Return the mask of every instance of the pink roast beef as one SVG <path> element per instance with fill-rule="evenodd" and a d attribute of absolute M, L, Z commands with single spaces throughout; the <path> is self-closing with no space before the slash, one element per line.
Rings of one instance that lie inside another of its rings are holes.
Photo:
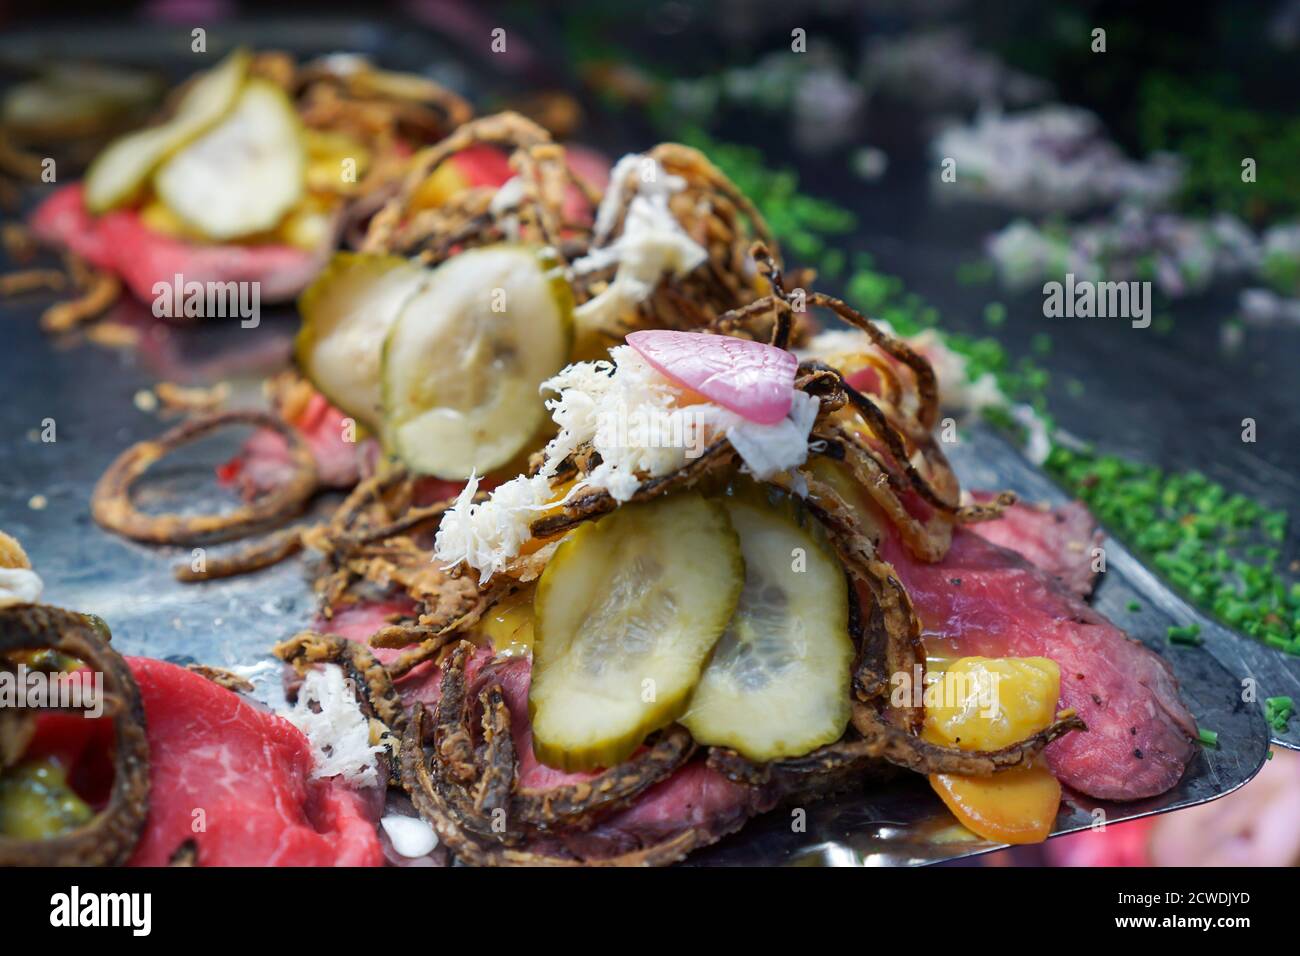
<path fill-rule="evenodd" d="M 148 658 L 127 659 L 142 694 L 150 752 L 151 795 L 148 820 L 130 862 L 134 865 L 165 866 L 188 840 L 197 844 L 197 864 L 219 866 L 377 866 L 384 862 L 376 827 L 382 793 L 357 793 L 336 780 L 312 780 L 313 756 L 307 739 L 295 726 L 199 675 L 172 664 Z"/>
<path fill-rule="evenodd" d="M 946 558 L 930 565 L 912 559 L 895 535 L 887 534 L 880 548 L 908 592 L 924 628 L 927 651 L 948 656 L 1044 656 L 1057 661 L 1061 671 L 1061 707 L 1074 708 L 1088 725 L 1088 731 L 1069 734 L 1047 748 L 1048 763 L 1061 781 L 1079 791 L 1102 799 L 1133 800 L 1161 793 L 1173 787 L 1196 752 L 1196 723 L 1179 697 L 1178 686 L 1167 664 L 1157 655 L 1122 632 L 1052 577 L 1015 553 L 964 529 L 956 530 Z"/>
<path fill-rule="evenodd" d="M 1021 502 L 1006 510 L 1001 519 L 970 525 L 970 530 L 993 543 L 1017 552 L 1035 566 L 1055 577 L 1070 591 L 1080 597 L 1085 597 L 1091 592 L 1097 572 L 1093 570 L 1093 548 L 1099 546 L 1102 537 L 1089 510 L 1082 502 L 1075 501 L 1056 508 Z M 974 492 L 976 501 L 987 502 L 996 497 L 992 492 Z"/>
<path fill-rule="evenodd" d="M 696 757 L 666 779 L 642 793 L 630 807 L 611 813 L 588 831 L 557 834 L 552 839 L 556 844 L 584 859 L 614 856 L 668 840 L 688 829 L 695 830 L 704 845 L 738 829 L 751 817 L 775 806 L 777 794 L 734 783 Z M 533 752 L 527 699 L 531 673 L 530 658 L 512 658 L 481 666 L 472 678 L 470 700 L 489 682 L 500 683 L 512 716 L 512 729 L 518 761 L 517 782 L 519 787 L 544 789 L 591 779 L 592 774 L 564 772 L 540 763 Z"/>
<path fill-rule="evenodd" d="M 96 218 L 85 209 L 80 183 L 60 188 L 35 210 L 31 218 L 32 229 L 42 241 L 64 246 L 94 265 L 117 273 L 137 299 L 150 304 L 156 297 L 153 286 L 162 281 L 170 286 L 178 274 L 187 282 L 255 282 L 260 284 L 260 301 L 264 304 L 290 299 L 310 283 L 328 258 L 333 246 L 333 238 L 313 252 L 286 245 L 201 244 L 184 241 L 149 229 L 135 210 L 118 210 Z"/>

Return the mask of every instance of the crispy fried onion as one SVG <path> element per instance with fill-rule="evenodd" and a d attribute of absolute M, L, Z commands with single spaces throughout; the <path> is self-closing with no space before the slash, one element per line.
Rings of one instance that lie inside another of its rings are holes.
<path fill-rule="evenodd" d="M 973 751 L 934 745 L 917 736 L 924 718 L 923 707 L 907 703 L 899 706 L 891 700 L 889 675 L 899 673 L 924 675 L 925 655 L 916 614 L 891 565 L 879 558 L 869 535 L 860 527 L 851 508 L 828 485 L 808 476 L 810 508 L 822 522 L 835 549 L 854 583 L 866 586 L 875 605 L 866 612 L 871 616 L 857 615 L 859 654 L 854 676 L 853 727 L 861 737 L 862 751 L 918 772 L 987 775 L 1027 763 L 1049 743 L 1069 731 L 1087 729 L 1079 717 L 1063 712 L 1046 730 L 998 751 Z"/>
<path fill-rule="evenodd" d="M 1023 740 L 995 751 L 966 751 L 933 744 L 918 737 L 903 733 L 882 717 L 879 709 L 866 702 L 856 701 L 853 706 L 852 723 L 863 737 L 863 745 L 867 750 L 891 763 L 923 774 L 944 773 L 984 776 L 1027 764 L 1050 743 L 1073 730 L 1086 730 L 1086 724 L 1072 712 L 1061 712 L 1047 728 Z"/>
<path fill-rule="evenodd" d="M 385 71 L 355 57 L 328 57 L 297 67 L 282 53 L 282 62 L 268 65 L 278 80 L 295 94 L 304 121 L 308 126 L 346 133 L 365 143 L 386 145 L 398 136 L 417 143 L 434 141 L 472 119 L 473 109 L 463 97 L 423 75 Z"/>
<path fill-rule="evenodd" d="M 302 434 L 278 417 L 262 411 L 240 410 L 197 416 L 179 424 L 156 439 L 142 441 L 126 449 L 108 468 L 95 487 L 91 502 L 94 519 L 106 529 L 138 541 L 161 544 L 205 543 L 232 539 L 277 524 L 300 512 L 317 489 L 317 473 L 313 455 Z M 141 512 L 130 499 L 131 488 L 150 466 L 181 445 L 232 424 L 273 429 L 286 439 L 293 474 L 286 482 L 252 502 L 220 514 L 190 515 L 176 513 L 151 515 Z"/>
<path fill-rule="evenodd" d="M 466 122 L 441 141 L 413 156 L 398 193 L 372 218 L 361 251 L 418 254 L 430 265 L 448 257 L 455 248 L 466 248 L 498 241 L 506 237 L 489 208 L 497 190 L 489 186 L 464 189 L 440 208 L 416 210 L 411 208 L 423 184 L 442 164 L 456 154 L 477 144 L 512 148 L 510 162 L 521 182 L 522 195 L 513 212 L 519 219 L 519 238 L 561 249 L 560 232 L 565 184 L 572 182 L 590 196 L 592 187 L 568 170 L 563 149 L 552 142 L 549 132 L 516 112 L 503 112 Z"/>
<path fill-rule="evenodd" d="M 399 732 L 405 727 L 406 716 L 398 694 L 387 671 L 366 646 L 341 636 L 310 631 L 303 631 L 273 647 L 273 653 L 301 674 L 315 664 L 331 663 L 339 665 L 358 691 L 358 701 L 367 717 L 378 720 L 388 729 Z"/>
<path fill-rule="evenodd" d="M 303 535 L 304 544 L 322 557 L 314 585 L 327 618 L 338 608 L 352 600 L 352 592 L 363 586 L 399 591 L 413 600 L 419 609 L 412 619 L 394 622 L 373 635 L 372 646 L 390 648 L 414 647 L 387 666 L 394 679 L 437 654 L 462 631 L 474 625 L 484 612 L 504 594 L 482 593 L 469 578 L 449 574 L 429 558 L 432 538 L 443 513 L 454 503 L 450 500 L 426 506 L 414 504 L 419 480 L 398 466 L 363 480 L 342 503 L 328 523 L 308 529 Z"/>
<path fill-rule="evenodd" d="M 250 694 L 255 690 L 255 685 L 248 679 L 228 669 L 216 666 L 197 663 L 186 664 L 186 669 L 199 675 L 223 688 L 237 693 Z"/>
<path fill-rule="evenodd" d="M 688 830 L 662 843 L 613 857 L 585 859 L 552 846 L 543 840 L 548 829 L 588 829 L 606 815 L 630 804 L 647 789 L 669 776 L 690 758 L 695 748 L 684 728 L 669 727 L 635 757 L 582 783 L 568 784 L 545 790 L 518 787 L 515 779 L 517 762 L 511 730 L 511 716 L 500 685 L 486 673 L 476 700 L 481 710 L 480 733 L 474 734 L 465 671 L 474 646 L 463 641 L 453 652 L 444 668 L 440 697 L 431 720 L 423 703 L 414 706 L 402 744 L 402 783 L 419 812 L 434 825 L 440 837 L 463 862 L 480 865 L 654 865 L 677 861 L 695 845 L 698 836 Z"/>
<path fill-rule="evenodd" d="M 839 787 L 860 784 L 865 773 L 885 774 L 888 768 L 881 761 L 881 753 L 861 739 L 846 739 L 821 747 L 803 756 L 758 764 L 727 748 L 711 747 L 707 755 L 707 765 L 734 782 L 757 788 L 777 786 L 782 793 L 796 794 L 825 793 Z"/>
<path fill-rule="evenodd" d="M 690 489 L 730 471 L 738 460 L 738 455 L 727 440 L 719 440 L 681 468 L 667 475 L 645 481 L 630 498 L 629 503 L 644 501 L 675 491 Z M 581 523 L 597 518 L 616 509 L 619 503 L 607 491 L 597 490 L 577 497 L 552 514 L 547 515 L 530 524 L 530 532 L 535 539 L 548 539 L 563 535 Z"/>
<path fill-rule="evenodd" d="M 636 328 L 692 329 L 710 326 L 733 307 L 746 305 L 758 298 L 760 282 L 749 252 L 756 238 L 773 251 L 769 256 L 779 265 L 780 252 L 763 216 L 738 187 L 699 150 L 677 143 L 662 143 L 649 150 L 646 157 L 658 163 L 668 175 L 680 178 L 685 186 L 669 198 L 669 210 L 688 236 L 706 251 L 706 261 L 684 277 L 664 277 L 650 296 L 610 334 L 623 335 Z M 610 185 L 611 190 L 622 186 L 622 202 L 606 235 L 591 235 L 587 253 L 613 244 L 622 235 L 631 201 L 636 194 L 635 179 L 643 173 L 639 169 L 627 170 L 628 183 Z M 609 268 L 574 277 L 573 283 L 576 301 L 581 304 L 603 291 L 611 275 Z M 770 311 L 755 318 L 768 318 Z"/>
<path fill-rule="evenodd" d="M 420 614 L 416 623 L 393 624 L 382 628 L 369 638 L 370 646 L 393 649 L 407 648 L 386 666 L 393 680 L 399 678 L 420 664 L 439 656 L 443 649 L 459 639 L 479 622 L 487 611 L 519 586 L 506 577 L 490 588 L 478 589 L 459 579 L 450 579 L 449 586 L 459 581 L 459 586 L 447 588 L 453 594 L 467 598 L 458 608 L 452 600 L 445 600 L 432 610 Z"/>
<path fill-rule="evenodd" d="M 272 566 L 300 552 L 303 547 L 304 528 L 282 529 L 226 554 L 206 556 L 200 565 L 195 562 L 178 564 L 173 569 L 173 575 L 178 581 L 191 583 L 230 577 L 253 572 Z"/>
<path fill-rule="evenodd" d="M 926 742 L 918 736 L 924 719 L 924 708 L 909 701 L 895 705 L 890 699 L 889 674 L 924 674 L 925 658 L 920 625 L 909 597 L 891 565 L 877 554 L 879 529 L 862 527 L 857 511 L 809 466 L 799 472 L 807 488 L 806 506 L 826 529 L 830 540 L 851 579 L 859 586 L 870 607 L 854 611 L 853 626 L 859 649 L 854 678 L 853 737 L 791 763 L 782 763 L 757 773 L 735 770 L 738 761 L 715 753 L 714 760 L 732 768 L 737 779 L 768 780 L 776 776 L 811 783 L 881 759 L 920 772 L 992 773 L 1023 764 L 1059 735 L 1083 726 L 1079 718 L 1065 713 L 1048 729 L 1001 751 L 982 752 L 943 747 Z M 639 501 L 698 485 L 707 478 L 717 483 L 735 468 L 736 457 L 725 441 L 718 443 L 676 472 L 644 483 L 632 500 Z M 618 504 L 603 491 L 580 497 L 532 524 L 533 537 L 550 538 L 612 511 Z M 569 463 L 579 476 L 592 465 L 593 456 L 580 450 Z M 816 375 L 802 380 L 809 387 L 825 385 L 827 380 Z"/>
<path fill-rule="evenodd" d="M 106 270 L 91 267 L 71 252 L 64 257 L 69 277 L 77 293 L 74 298 L 56 303 L 45 310 L 40 318 L 40 327 L 46 332 L 56 334 L 68 332 L 100 316 L 118 300 L 122 284 L 115 274 Z"/>
<path fill-rule="evenodd" d="M 1016 498 L 1005 491 L 990 503 L 961 505 L 958 480 L 932 433 L 939 409 L 937 381 L 927 359 L 839 299 L 817 292 L 787 292 L 778 267 L 762 244 L 756 243 L 750 252 L 773 287 L 772 294 L 719 317 L 712 330 L 731 334 L 753 332 L 755 320 L 765 309 L 822 307 L 867 333 L 877 351 L 867 356 L 882 382 L 881 394 L 868 396 L 849 385 L 839 371 L 817 360 L 805 360 L 799 365 L 798 385 L 808 390 L 815 381 L 824 405 L 812 438 L 850 468 L 852 475 L 896 523 L 907 549 L 921 560 L 937 561 L 947 552 L 953 523 L 965 524 L 997 518 Z M 783 346 L 786 322 L 778 312 L 770 337 L 772 344 Z"/>
<path fill-rule="evenodd" d="M 898 427 L 899 418 L 877 402 L 854 389 L 835 371 L 849 407 L 858 419 L 836 429 L 838 436 L 875 461 L 897 496 L 907 490 L 914 492 L 932 509 L 952 521 L 964 524 L 995 519 L 1016 500 L 1014 494 L 1004 491 L 991 503 L 962 505 L 956 502 L 960 494 L 959 484 L 946 458 L 928 431 Z M 799 365 L 803 373 L 832 371 L 820 363 L 806 362 Z"/>
<path fill-rule="evenodd" d="M 474 119 L 411 159 L 402 185 L 370 221 L 362 251 L 409 254 L 432 266 L 462 250 L 513 238 L 550 247 L 564 264 L 615 244 L 621 237 L 635 189 L 622 189 L 623 202 L 608 227 L 597 236 L 592 225 L 564 218 L 565 192 L 574 187 L 595 210 L 604 196 L 569 167 L 564 150 L 543 127 L 515 112 L 505 112 Z M 669 210 L 687 234 L 707 252 L 706 262 L 683 278 L 663 277 L 650 297 L 606 331 L 615 338 L 634 328 L 702 328 L 737 303 L 751 302 L 758 295 L 758 278 L 747 253 L 755 235 L 774 249 L 775 243 L 764 219 L 742 192 L 698 150 L 669 142 L 655 147 L 646 156 L 685 184 L 669 201 Z M 482 143 L 511 150 L 509 162 L 516 175 L 508 201 L 491 186 L 464 188 L 434 208 L 420 207 L 422 189 L 439 167 L 459 152 Z M 576 304 L 583 304 L 603 292 L 613 278 L 616 262 L 569 277 Z M 611 189 L 630 185 L 639 171 L 629 170 L 627 183 L 612 184 Z"/>
<path fill-rule="evenodd" d="M 104 676 L 104 713 L 111 716 L 115 733 L 113 786 L 107 805 L 91 822 L 45 839 L 21 840 L 0 836 L 0 866 L 26 865 L 61 866 L 121 864 L 130 856 L 143 826 L 149 809 L 149 750 L 139 689 L 126 663 L 107 643 L 105 633 L 84 615 L 44 605 L 18 605 L 0 609 L 0 655 L 19 651 L 48 649 L 78 660 L 93 672 Z"/>
<path fill-rule="evenodd" d="M 360 580 L 391 582 L 396 564 L 410 565 L 406 555 L 414 550 L 414 543 L 406 536 L 398 537 L 400 531 L 415 532 L 418 522 L 407 520 L 402 528 L 392 526 L 398 515 L 411 515 L 415 479 L 403 469 L 393 467 L 362 480 L 346 497 L 326 525 L 314 527 L 304 534 L 304 545 L 324 556 L 325 561 L 316 582 L 317 591 L 325 597 L 325 614 L 330 616 L 334 605 L 352 584 Z M 398 536 L 396 541 L 385 540 Z"/>

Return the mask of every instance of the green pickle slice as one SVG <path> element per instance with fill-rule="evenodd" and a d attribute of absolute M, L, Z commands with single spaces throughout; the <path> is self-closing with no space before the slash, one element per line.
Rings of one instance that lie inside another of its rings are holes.
<path fill-rule="evenodd" d="M 738 534 L 745 564 L 745 582 L 738 606 L 707 667 L 681 720 L 699 744 L 732 748 L 753 761 L 764 762 L 805 754 L 842 737 L 850 717 L 850 679 L 854 648 L 849 631 L 849 599 L 844 567 L 823 539 L 811 516 L 797 513 L 794 503 L 775 493 L 765 496 L 754 491 L 729 496 L 724 500 L 732 524 Z"/>
<path fill-rule="evenodd" d="M 406 301 L 384 344 L 382 371 L 385 445 L 415 471 L 447 480 L 461 480 L 507 465 L 534 440 L 548 416 L 538 387 L 568 363 L 573 339 L 572 294 L 556 263 L 542 250 L 524 245 L 502 244 L 464 251 L 441 264 Z"/>
<path fill-rule="evenodd" d="M 237 50 L 211 70 L 194 80 L 182 97 L 171 119 L 165 123 L 133 132 L 116 140 L 103 150 L 86 171 L 84 201 L 89 212 L 99 214 L 129 203 L 138 196 L 155 169 L 169 156 L 217 123 L 234 105 L 245 83 L 250 57 L 246 50 Z"/>
<path fill-rule="evenodd" d="M 539 580 L 535 600 L 534 658 L 529 701 L 535 754 L 541 762 L 573 772 L 611 766 L 629 757 L 649 734 L 675 721 L 681 714 L 737 604 L 745 576 L 740 544 L 722 502 L 685 492 L 641 504 L 626 505 L 598 521 L 581 526 L 561 544 Z"/>
<path fill-rule="evenodd" d="M 331 403 L 374 430 L 382 424 L 381 362 L 384 342 L 406 301 L 432 273 L 401 256 L 337 252 L 323 272 L 300 296 L 298 304 L 303 323 L 295 341 L 295 353 L 300 369 Z"/>
<path fill-rule="evenodd" d="M 306 172 L 306 152 L 303 130 L 294 106 L 282 89 L 266 80 L 249 79 L 229 113 L 216 125 L 178 151 L 159 167 L 154 179 L 157 195 L 175 215 L 210 239 L 220 242 L 272 229 L 304 195 Z"/>

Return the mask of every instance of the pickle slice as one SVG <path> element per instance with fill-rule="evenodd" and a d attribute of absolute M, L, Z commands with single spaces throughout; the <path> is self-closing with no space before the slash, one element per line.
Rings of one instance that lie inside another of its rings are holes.
<path fill-rule="evenodd" d="M 596 522 L 581 526 L 560 545 L 539 581 L 536 592 L 532 676 L 529 700 L 535 756 L 545 764 L 573 771 L 612 766 L 631 755 L 647 735 L 679 717 L 733 611 L 745 577 L 739 543 L 722 504 L 691 492 L 624 507 Z"/>
<path fill-rule="evenodd" d="M 228 115 L 165 162 L 155 174 L 155 189 L 160 199 L 183 220 L 212 240 L 222 241 L 272 229 L 301 198 L 305 189 L 306 155 L 302 125 L 287 95 L 277 86 L 265 80 L 249 80 Z"/>
<path fill-rule="evenodd" d="M 726 508 L 740 539 L 746 569 L 744 587 L 736 610 L 681 720 L 698 743 L 732 748 L 751 760 L 763 762 L 805 754 L 842 736 L 850 718 L 850 673 L 855 650 L 848 629 L 849 601 L 844 569 L 805 515 L 802 523 L 790 502 L 777 499 L 769 505 L 756 493 L 726 498 Z"/>
<path fill-rule="evenodd" d="M 382 372 L 386 444 L 415 471 L 448 480 L 463 480 L 507 464 L 534 439 L 547 416 L 538 387 L 568 363 L 573 334 L 572 295 L 556 263 L 537 249 L 521 245 L 503 244 L 464 251 L 440 265 L 405 305 L 385 344 Z"/>
<path fill-rule="evenodd" d="M 301 295 L 297 304 L 303 321 L 295 342 L 295 354 L 301 370 L 334 405 L 376 431 L 382 422 L 381 372 L 383 344 L 406 301 L 432 273 L 399 256 L 375 255 L 339 252 L 321 274 Z"/>
<path fill-rule="evenodd" d="M 181 99 L 172 118 L 166 123 L 134 132 L 115 140 L 96 158 L 87 171 L 84 187 L 84 201 L 89 212 L 99 214 L 128 203 L 135 199 L 154 170 L 173 152 L 204 132 L 229 111 L 238 98 L 246 77 L 250 58 L 246 50 L 237 50 L 207 73 L 197 78 Z"/>

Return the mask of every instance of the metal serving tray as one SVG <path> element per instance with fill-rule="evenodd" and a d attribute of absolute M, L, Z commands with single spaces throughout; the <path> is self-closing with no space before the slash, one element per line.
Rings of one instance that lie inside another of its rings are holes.
<path fill-rule="evenodd" d="M 143 547 L 102 532 L 90 519 L 88 504 L 92 486 L 109 462 L 128 444 L 158 434 L 167 424 L 135 407 L 132 396 L 162 379 L 201 385 L 227 379 L 236 385 L 236 404 L 256 402 L 258 381 L 287 360 L 296 319 L 289 309 L 267 310 L 258 329 L 242 330 L 237 324 L 166 327 L 135 302 L 120 303 L 114 317 L 144 329 L 146 346 L 135 352 L 113 352 L 75 339 L 52 341 L 36 328 L 42 303 L 32 300 L 0 305 L 5 347 L 0 353 L 0 526 L 23 541 L 46 583 L 48 602 L 99 614 L 110 623 L 120 652 L 246 668 L 266 694 L 273 694 L 279 678 L 269 647 L 308 623 L 315 605 L 300 563 L 290 561 L 255 575 L 203 584 L 180 584 L 171 577 L 171 564 L 190 558 L 187 550 Z M 1253 777 L 1265 761 L 1271 735 L 1257 704 L 1242 703 L 1241 678 L 1253 676 L 1267 693 L 1300 696 L 1300 673 L 1276 652 L 1209 621 L 1184 602 L 1118 542 L 1106 539 L 1108 565 L 1093 603 L 1170 661 L 1197 721 L 1219 733 L 1218 747 L 1202 749 L 1177 788 L 1159 797 L 1131 804 L 1101 804 L 1068 794 L 1055 833 L 1089 828 L 1099 807 L 1109 823 L 1195 805 L 1232 791 Z M 989 851 L 996 846 L 963 836 L 922 779 L 908 775 L 808 806 L 806 830 L 795 833 L 786 810 L 752 821 L 742 832 L 690 858 L 695 865 L 910 865 L 952 860 Z M 430 37 L 366 22 L 267 22 L 226 33 L 223 43 L 244 42 L 316 53 L 343 49 L 369 53 L 387 66 L 434 68 L 444 78 L 476 73 Z M 13 33 L 0 40 L 0 61 L 57 55 L 115 57 L 179 72 L 187 47 L 168 31 L 120 29 Z M 1030 500 L 1065 501 L 1059 489 L 993 432 L 975 427 L 951 455 L 966 487 L 1011 488 Z M 153 506 L 210 510 L 224 495 L 212 481 L 212 465 L 234 451 L 241 436 L 225 434 L 164 463 L 146 485 Z M 1198 648 L 1168 646 L 1164 637 L 1167 626 L 1199 622 L 1206 642 Z M 1300 730 L 1293 729 L 1274 742 L 1300 750 Z M 47 418 L 55 421 L 57 441 L 43 443 L 40 433 Z M 1134 615 L 1123 610 L 1135 598 L 1144 610 Z"/>

